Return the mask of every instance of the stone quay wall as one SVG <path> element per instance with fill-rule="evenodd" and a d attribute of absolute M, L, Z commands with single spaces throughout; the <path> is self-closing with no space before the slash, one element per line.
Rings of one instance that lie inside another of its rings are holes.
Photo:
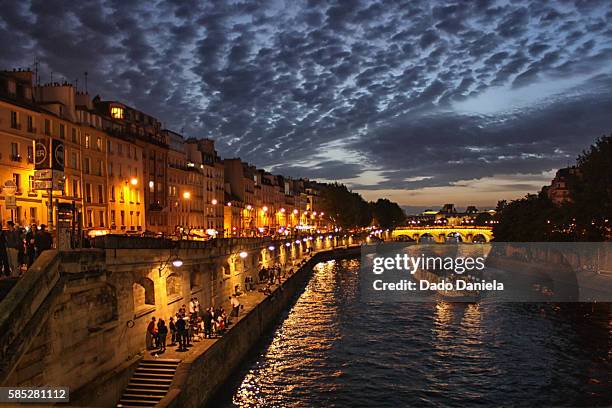
<path fill-rule="evenodd" d="M 95 242 L 93 249 L 61 252 L 52 251 L 35 265 L 36 274 L 20 280 L 0 305 L 0 321 L 12 329 L 0 335 L 0 343 L 7 356 L 13 355 L 8 363 L 2 366 L 2 384 L 9 386 L 68 386 L 71 390 L 71 406 L 113 406 L 144 353 L 146 326 L 153 316 L 166 319 L 196 296 L 204 307 L 225 303 L 238 284 L 243 289 L 246 277 L 257 279 L 258 268 L 277 262 L 290 266 L 310 249 L 317 250 L 350 244 L 350 237 L 318 237 L 298 243 L 296 237 L 277 240 L 261 238 L 221 239 L 204 242 L 163 240 L 107 236 Z M 27 334 L 27 342 L 19 341 L 20 333 Z M 239 256 L 244 251 L 247 257 Z"/>
<path fill-rule="evenodd" d="M 264 334 L 274 325 L 285 310 L 292 305 L 304 288 L 306 283 L 311 275 L 312 269 L 318 262 L 347 257 L 359 257 L 361 251 L 359 245 L 347 248 L 340 248 L 317 253 L 267 297 L 244 316 L 225 334 L 201 354 L 189 360 L 183 361 L 179 367 L 168 395 L 160 402 L 159 407 L 182 408 L 198 408 L 206 405 L 220 388 L 225 384 L 233 373 L 248 354 L 258 343 Z"/>

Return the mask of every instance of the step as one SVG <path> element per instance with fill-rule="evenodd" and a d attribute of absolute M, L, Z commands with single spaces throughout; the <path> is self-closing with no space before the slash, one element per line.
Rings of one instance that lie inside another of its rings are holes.
<path fill-rule="evenodd" d="M 165 378 L 153 377 L 149 378 L 145 377 L 141 378 L 142 377 L 132 377 L 130 381 L 135 383 L 144 384 L 149 384 L 170 385 L 172 381 L 172 378 Z"/>
<path fill-rule="evenodd" d="M 134 383 L 131 381 L 127 384 L 127 388 L 136 389 L 146 389 L 157 390 L 165 392 L 167 392 L 169 388 L 169 385 L 165 384 L 153 384 L 149 382 L 138 383 Z"/>
<path fill-rule="evenodd" d="M 150 371 L 156 373 L 174 373 L 176 372 L 176 368 L 166 368 L 150 367 L 146 367 L 140 366 L 135 370 L 138 371 Z"/>
<path fill-rule="evenodd" d="M 125 401 L 129 400 L 150 401 L 155 403 L 160 401 L 163 397 L 163 395 L 161 396 L 157 395 L 157 396 L 148 395 L 136 394 L 126 393 L 120 398 Z"/>
<path fill-rule="evenodd" d="M 166 364 L 172 364 L 177 365 L 182 361 L 179 359 L 161 359 L 157 358 L 159 359 L 145 359 L 141 360 L 140 364 L 147 363 Z"/>
<path fill-rule="evenodd" d="M 154 372 L 148 371 L 137 371 L 132 375 L 137 376 L 151 378 L 169 378 L 169 379 L 173 378 L 175 372 L 169 373 Z"/>
<path fill-rule="evenodd" d="M 125 400 L 122 398 L 117 405 L 119 407 L 154 407 L 157 403 L 157 402 L 142 400 Z"/>
<path fill-rule="evenodd" d="M 138 366 L 140 367 L 155 368 L 167 369 L 171 369 L 175 370 L 178 366 L 178 364 L 162 364 L 151 362 L 145 362 L 147 363 L 142 363 Z"/>
<path fill-rule="evenodd" d="M 167 391 L 167 389 L 144 388 L 137 388 L 128 386 L 124 391 L 126 393 L 124 394 L 139 395 L 164 396 L 166 395 Z"/>

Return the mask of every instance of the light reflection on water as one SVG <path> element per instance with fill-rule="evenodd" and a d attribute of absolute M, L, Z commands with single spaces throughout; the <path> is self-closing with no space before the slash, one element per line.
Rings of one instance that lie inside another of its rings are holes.
<path fill-rule="evenodd" d="M 537 304 L 480 304 L 363 302 L 359 297 L 358 260 L 319 263 L 303 294 L 257 355 L 245 364 L 233 383 L 211 406 L 271 407 L 356 406 L 500 406 L 612 406 L 612 391 L 610 355 L 612 348 L 610 314 L 573 305 L 558 306 Z"/>

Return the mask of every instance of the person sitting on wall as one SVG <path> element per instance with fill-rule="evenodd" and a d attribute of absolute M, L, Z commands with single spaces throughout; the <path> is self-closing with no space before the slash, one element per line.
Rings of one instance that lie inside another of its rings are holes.
<path fill-rule="evenodd" d="M 171 346 L 173 346 L 176 344 L 177 330 L 175 322 L 174 317 L 170 317 L 169 322 L 169 328 L 171 335 Z"/>

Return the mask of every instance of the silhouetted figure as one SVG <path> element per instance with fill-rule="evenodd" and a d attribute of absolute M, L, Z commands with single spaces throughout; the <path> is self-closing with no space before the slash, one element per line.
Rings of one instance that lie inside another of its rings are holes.
<path fill-rule="evenodd" d="M 46 225 L 41 223 L 39 231 L 35 235 L 35 239 L 34 237 L 36 252 L 36 257 L 40 256 L 41 253 L 52 248 L 53 242 L 51 234 L 46 230 Z"/>
<path fill-rule="evenodd" d="M 10 276 L 11 272 L 7 250 L 5 231 L 0 229 L 0 263 L 2 267 L 4 276 Z"/>
<path fill-rule="evenodd" d="M 168 332 L 168 328 L 165 323 L 164 319 L 160 319 L 157 326 L 158 346 L 160 350 L 158 351 L 163 352 L 166 350 L 166 340 Z"/>
<path fill-rule="evenodd" d="M 176 343 L 177 330 L 175 322 L 173 317 L 170 317 L 169 322 L 169 327 L 171 335 L 171 344 L 173 347 Z"/>
<path fill-rule="evenodd" d="M 184 318 L 179 318 L 176 323 L 178 339 L 179 343 L 179 347 L 178 351 L 185 351 L 187 350 L 186 345 L 186 340 L 188 335 L 187 330 L 187 323 Z"/>

